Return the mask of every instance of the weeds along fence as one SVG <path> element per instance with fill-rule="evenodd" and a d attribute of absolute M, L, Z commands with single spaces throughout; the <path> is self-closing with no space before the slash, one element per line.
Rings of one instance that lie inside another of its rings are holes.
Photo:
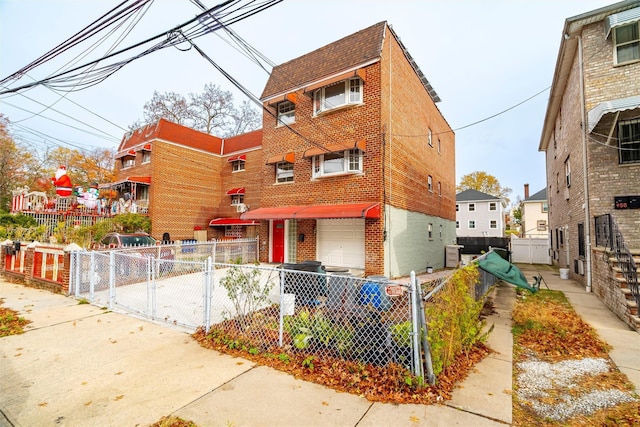
<path fill-rule="evenodd" d="M 380 276 L 365 278 L 350 275 L 348 270 L 327 273 L 319 263 L 311 262 L 296 265 L 270 266 L 247 263 L 242 264 L 214 262 L 211 249 L 199 244 L 173 248 L 173 258 L 161 252 L 166 247 L 133 248 L 121 251 L 91 252 L 78 251 L 72 254 L 70 286 L 71 293 L 94 304 L 128 311 L 154 321 L 164 322 L 194 331 L 201 328 L 214 339 L 220 340 L 231 347 L 244 348 L 250 351 L 281 353 L 293 352 L 323 359 L 355 361 L 382 366 L 397 364 L 433 383 L 435 378 L 431 364 L 424 303 L 447 284 L 447 278 L 421 285 L 413 274 L 408 282 L 392 281 Z M 252 242 L 246 241 L 243 248 L 227 247 L 226 254 L 253 254 Z M 483 280 L 475 289 L 476 294 L 485 293 L 491 281 Z"/>

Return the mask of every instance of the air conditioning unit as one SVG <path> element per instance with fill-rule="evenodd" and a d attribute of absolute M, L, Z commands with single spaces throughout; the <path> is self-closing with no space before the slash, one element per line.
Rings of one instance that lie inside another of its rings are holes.
<path fill-rule="evenodd" d="M 569 200 L 570 196 L 569 189 L 567 186 L 564 190 L 564 196 L 565 200 Z"/>
<path fill-rule="evenodd" d="M 235 206 L 238 213 L 243 213 L 247 211 L 247 208 L 245 204 L 239 204 Z"/>
<path fill-rule="evenodd" d="M 578 260 L 578 274 L 583 275 L 584 275 L 584 264 L 585 264 L 584 260 Z"/>

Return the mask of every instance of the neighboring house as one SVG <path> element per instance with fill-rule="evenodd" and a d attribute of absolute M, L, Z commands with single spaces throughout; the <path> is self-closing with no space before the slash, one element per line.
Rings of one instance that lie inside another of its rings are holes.
<path fill-rule="evenodd" d="M 623 319 L 628 319 L 635 309 L 623 310 L 629 307 L 622 295 L 629 292 L 620 289 L 614 275 L 618 267 L 602 252 L 620 239 L 610 239 L 614 223 L 629 249 L 640 249 L 640 89 L 640 0 L 620 2 L 566 19 L 563 31 L 539 148 L 546 155 L 547 192 L 549 204 L 549 222 L 552 241 L 554 264 L 570 270 L 569 276 L 597 294 Z"/>
<path fill-rule="evenodd" d="M 525 197 L 521 205 L 522 212 L 521 227 L 521 237 L 549 239 L 548 222 L 548 213 L 547 190 L 545 188 L 530 196 L 529 191 L 528 184 L 525 184 Z"/>
<path fill-rule="evenodd" d="M 148 214 L 152 222 L 152 235 L 160 240 L 167 232 L 171 240 L 197 239 L 201 240 L 224 237 L 250 237 L 256 235 L 257 222 L 243 221 L 238 218 L 246 206 L 260 201 L 262 156 L 261 151 L 262 130 L 226 139 L 222 139 L 161 119 L 125 135 L 116 153 L 116 182 L 102 185 L 103 190 L 110 189 L 113 202 L 110 207 L 114 213 L 133 212 Z"/>
<path fill-rule="evenodd" d="M 263 117 L 262 168 L 262 190 L 259 208 L 254 204 L 241 218 L 261 221 L 260 259 L 265 262 L 290 263 L 316 259 L 325 265 L 364 270 L 364 274 L 394 277 L 444 266 L 446 244 L 455 244 L 455 136 L 436 104 L 439 98 L 398 37 L 386 22 L 381 22 L 274 68 L 261 96 L 266 112 Z"/>
<path fill-rule="evenodd" d="M 503 199 L 472 189 L 468 189 L 456 194 L 456 231 L 457 237 L 504 237 L 505 223 L 505 213 L 506 203 Z"/>

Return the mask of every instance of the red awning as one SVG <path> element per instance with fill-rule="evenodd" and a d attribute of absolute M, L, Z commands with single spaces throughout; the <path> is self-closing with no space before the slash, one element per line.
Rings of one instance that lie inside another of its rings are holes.
<path fill-rule="evenodd" d="M 380 218 L 380 203 L 359 203 L 357 204 L 318 205 L 271 207 L 260 208 L 249 211 L 241 215 L 241 218 L 247 220 L 252 219 L 256 220 L 279 219 L 325 219 L 348 218 L 371 218 L 375 219 Z"/>
<path fill-rule="evenodd" d="M 238 155 L 229 157 L 227 160 L 228 162 L 241 161 L 246 161 L 246 154 L 241 154 L 243 155 Z"/>
<path fill-rule="evenodd" d="M 286 152 L 288 153 L 276 155 L 269 158 L 268 159 L 266 164 L 273 164 L 281 162 L 295 163 L 295 153 L 293 152 Z"/>
<path fill-rule="evenodd" d="M 216 218 L 210 221 L 209 226 L 219 226 L 238 225 L 249 226 L 260 225 L 260 221 L 250 220 L 245 220 L 238 218 Z"/>
<path fill-rule="evenodd" d="M 329 144 L 325 146 L 321 147 L 315 147 L 308 149 L 304 152 L 303 157 L 307 158 L 331 152 L 337 152 L 344 151 L 352 149 L 358 149 L 362 151 L 366 151 L 366 139 L 363 139 L 352 142 L 348 142 Z"/>
<path fill-rule="evenodd" d="M 151 151 L 151 144 L 149 143 L 143 145 L 142 150 Z"/>
<path fill-rule="evenodd" d="M 118 153 L 114 156 L 115 158 L 116 159 L 124 157 L 135 157 L 136 155 L 136 154 L 135 150 L 131 149 L 130 150 L 124 151 Z"/>
<path fill-rule="evenodd" d="M 245 188 L 243 187 L 239 188 L 233 188 L 227 191 L 226 194 L 227 195 L 236 195 L 245 194 Z"/>

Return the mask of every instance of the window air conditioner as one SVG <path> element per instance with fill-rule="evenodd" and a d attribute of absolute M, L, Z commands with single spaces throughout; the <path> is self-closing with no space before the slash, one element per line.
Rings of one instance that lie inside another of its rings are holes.
<path fill-rule="evenodd" d="M 583 275 L 584 275 L 584 260 L 578 260 L 578 274 Z"/>
<path fill-rule="evenodd" d="M 247 211 L 247 208 L 245 204 L 239 204 L 235 206 L 238 213 L 243 213 Z"/>
<path fill-rule="evenodd" d="M 564 196 L 565 200 L 569 200 L 570 196 L 569 189 L 568 187 L 564 189 Z"/>

